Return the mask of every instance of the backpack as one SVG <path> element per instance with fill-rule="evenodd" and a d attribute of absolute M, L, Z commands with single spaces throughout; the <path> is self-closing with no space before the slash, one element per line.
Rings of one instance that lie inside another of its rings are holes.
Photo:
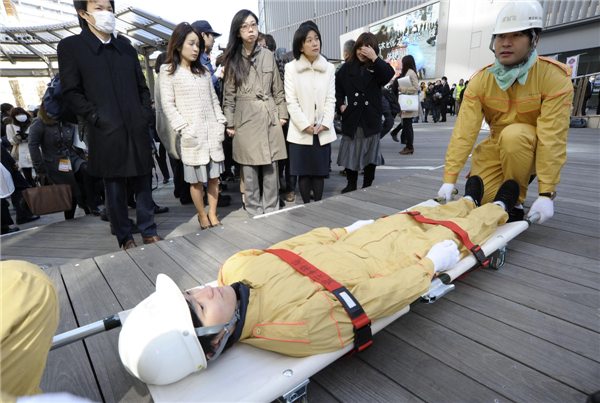
<path fill-rule="evenodd" d="M 587 123 L 586 119 L 582 118 L 572 118 L 574 119 L 570 119 L 570 128 L 586 128 L 587 124 Z"/>
<path fill-rule="evenodd" d="M 77 117 L 64 102 L 61 95 L 60 78 L 59 72 L 58 74 L 57 72 L 53 79 L 48 83 L 46 91 L 43 98 L 43 105 L 49 117 L 57 121 L 77 124 Z"/>
<path fill-rule="evenodd" d="M 386 99 L 388 100 L 391 112 L 394 117 L 401 112 L 400 104 L 399 103 L 398 98 L 394 95 L 393 91 L 384 87 L 383 89 L 382 87 L 382 92 Z"/>

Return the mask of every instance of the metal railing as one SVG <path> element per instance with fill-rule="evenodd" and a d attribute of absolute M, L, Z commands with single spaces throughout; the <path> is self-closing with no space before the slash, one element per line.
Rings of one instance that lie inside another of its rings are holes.
<path fill-rule="evenodd" d="M 578 21 L 594 17 L 600 16 L 599 0 L 539 0 L 542 5 L 544 13 L 546 17 L 545 24 L 546 29 L 559 25 Z"/>

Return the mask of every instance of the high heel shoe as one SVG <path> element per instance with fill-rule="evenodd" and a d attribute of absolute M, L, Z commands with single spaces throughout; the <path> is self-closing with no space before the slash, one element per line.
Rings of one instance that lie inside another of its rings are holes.
<path fill-rule="evenodd" d="M 210 228 L 211 227 L 213 226 L 210 223 L 210 218 L 209 221 L 209 225 L 207 226 L 203 226 L 201 222 L 199 215 L 198 217 L 198 221 L 200 225 L 201 229 L 201 230 L 205 230 Z"/>
<path fill-rule="evenodd" d="M 402 155 L 412 155 L 414 153 L 414 149 L 409 149 L 405 147 L 402 151 L 398 152 Z"/>
<path fill-rule="evenodd" d="M 210 225 L 210 227 L 215 227 L 224 225 L 222 223 L 218 221 L 214 224 L 212 222 L 210 219 L 211 218 L 208 218 Z"/>

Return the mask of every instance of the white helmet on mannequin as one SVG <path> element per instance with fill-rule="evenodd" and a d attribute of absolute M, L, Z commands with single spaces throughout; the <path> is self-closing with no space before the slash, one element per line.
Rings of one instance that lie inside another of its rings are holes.
<path fill-rule="evenodd" d="M 543 9 L 540 3 L 536 0 L 523 0 L 510 2 L 500 11 L 496 23 L 491 35 L 505 34 L 503 33 L 517 32 L 532 29 L 543 29 Z"/>
<path fill-rule="evenodd" d="M 224 347 L 231 332 L 231 329 L 239 317 L 239 311 L 236 311 L 231 321 L 223 325 L 194 328 L 190 308 L 178 286 L 167 275 L 159 274 L 156 281 L 156 291 L 136 306 L 127 317 L 120 333 L 118 347 L 121 360 L 127 371 L 147 384 L 164 385 L 173 383 L 207 367 L 207 358 L 198 339 L 202 335 L 217 334 L 225 327 L 226 333 L 220 348 L 210 360 L 216 359 Z"/>

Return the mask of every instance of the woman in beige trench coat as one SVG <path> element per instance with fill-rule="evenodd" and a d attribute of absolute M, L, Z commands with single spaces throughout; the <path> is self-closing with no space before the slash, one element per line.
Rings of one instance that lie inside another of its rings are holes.
<path fill-rule="evenodd" d="M 225 71 L 224 99 L 223 103 L 224 113 L 228 123 L 227 133 L 233 138 L 233 159 L 242 166 L 246 210 L 253 216 L 278 210 L 279 205 L 277 161 L 287 158 L 282 126 L 287 121 L 288 115 L 284 97 L 284 89 L 273 54 L 269 50 L 255 46 L 258 33 L 258 18 L 250 10 L 241 10 L 234 16 L 231 26 L 229 41 L 224 55 Z M 259 181 L 262 176 L 262 198 Z"/>

